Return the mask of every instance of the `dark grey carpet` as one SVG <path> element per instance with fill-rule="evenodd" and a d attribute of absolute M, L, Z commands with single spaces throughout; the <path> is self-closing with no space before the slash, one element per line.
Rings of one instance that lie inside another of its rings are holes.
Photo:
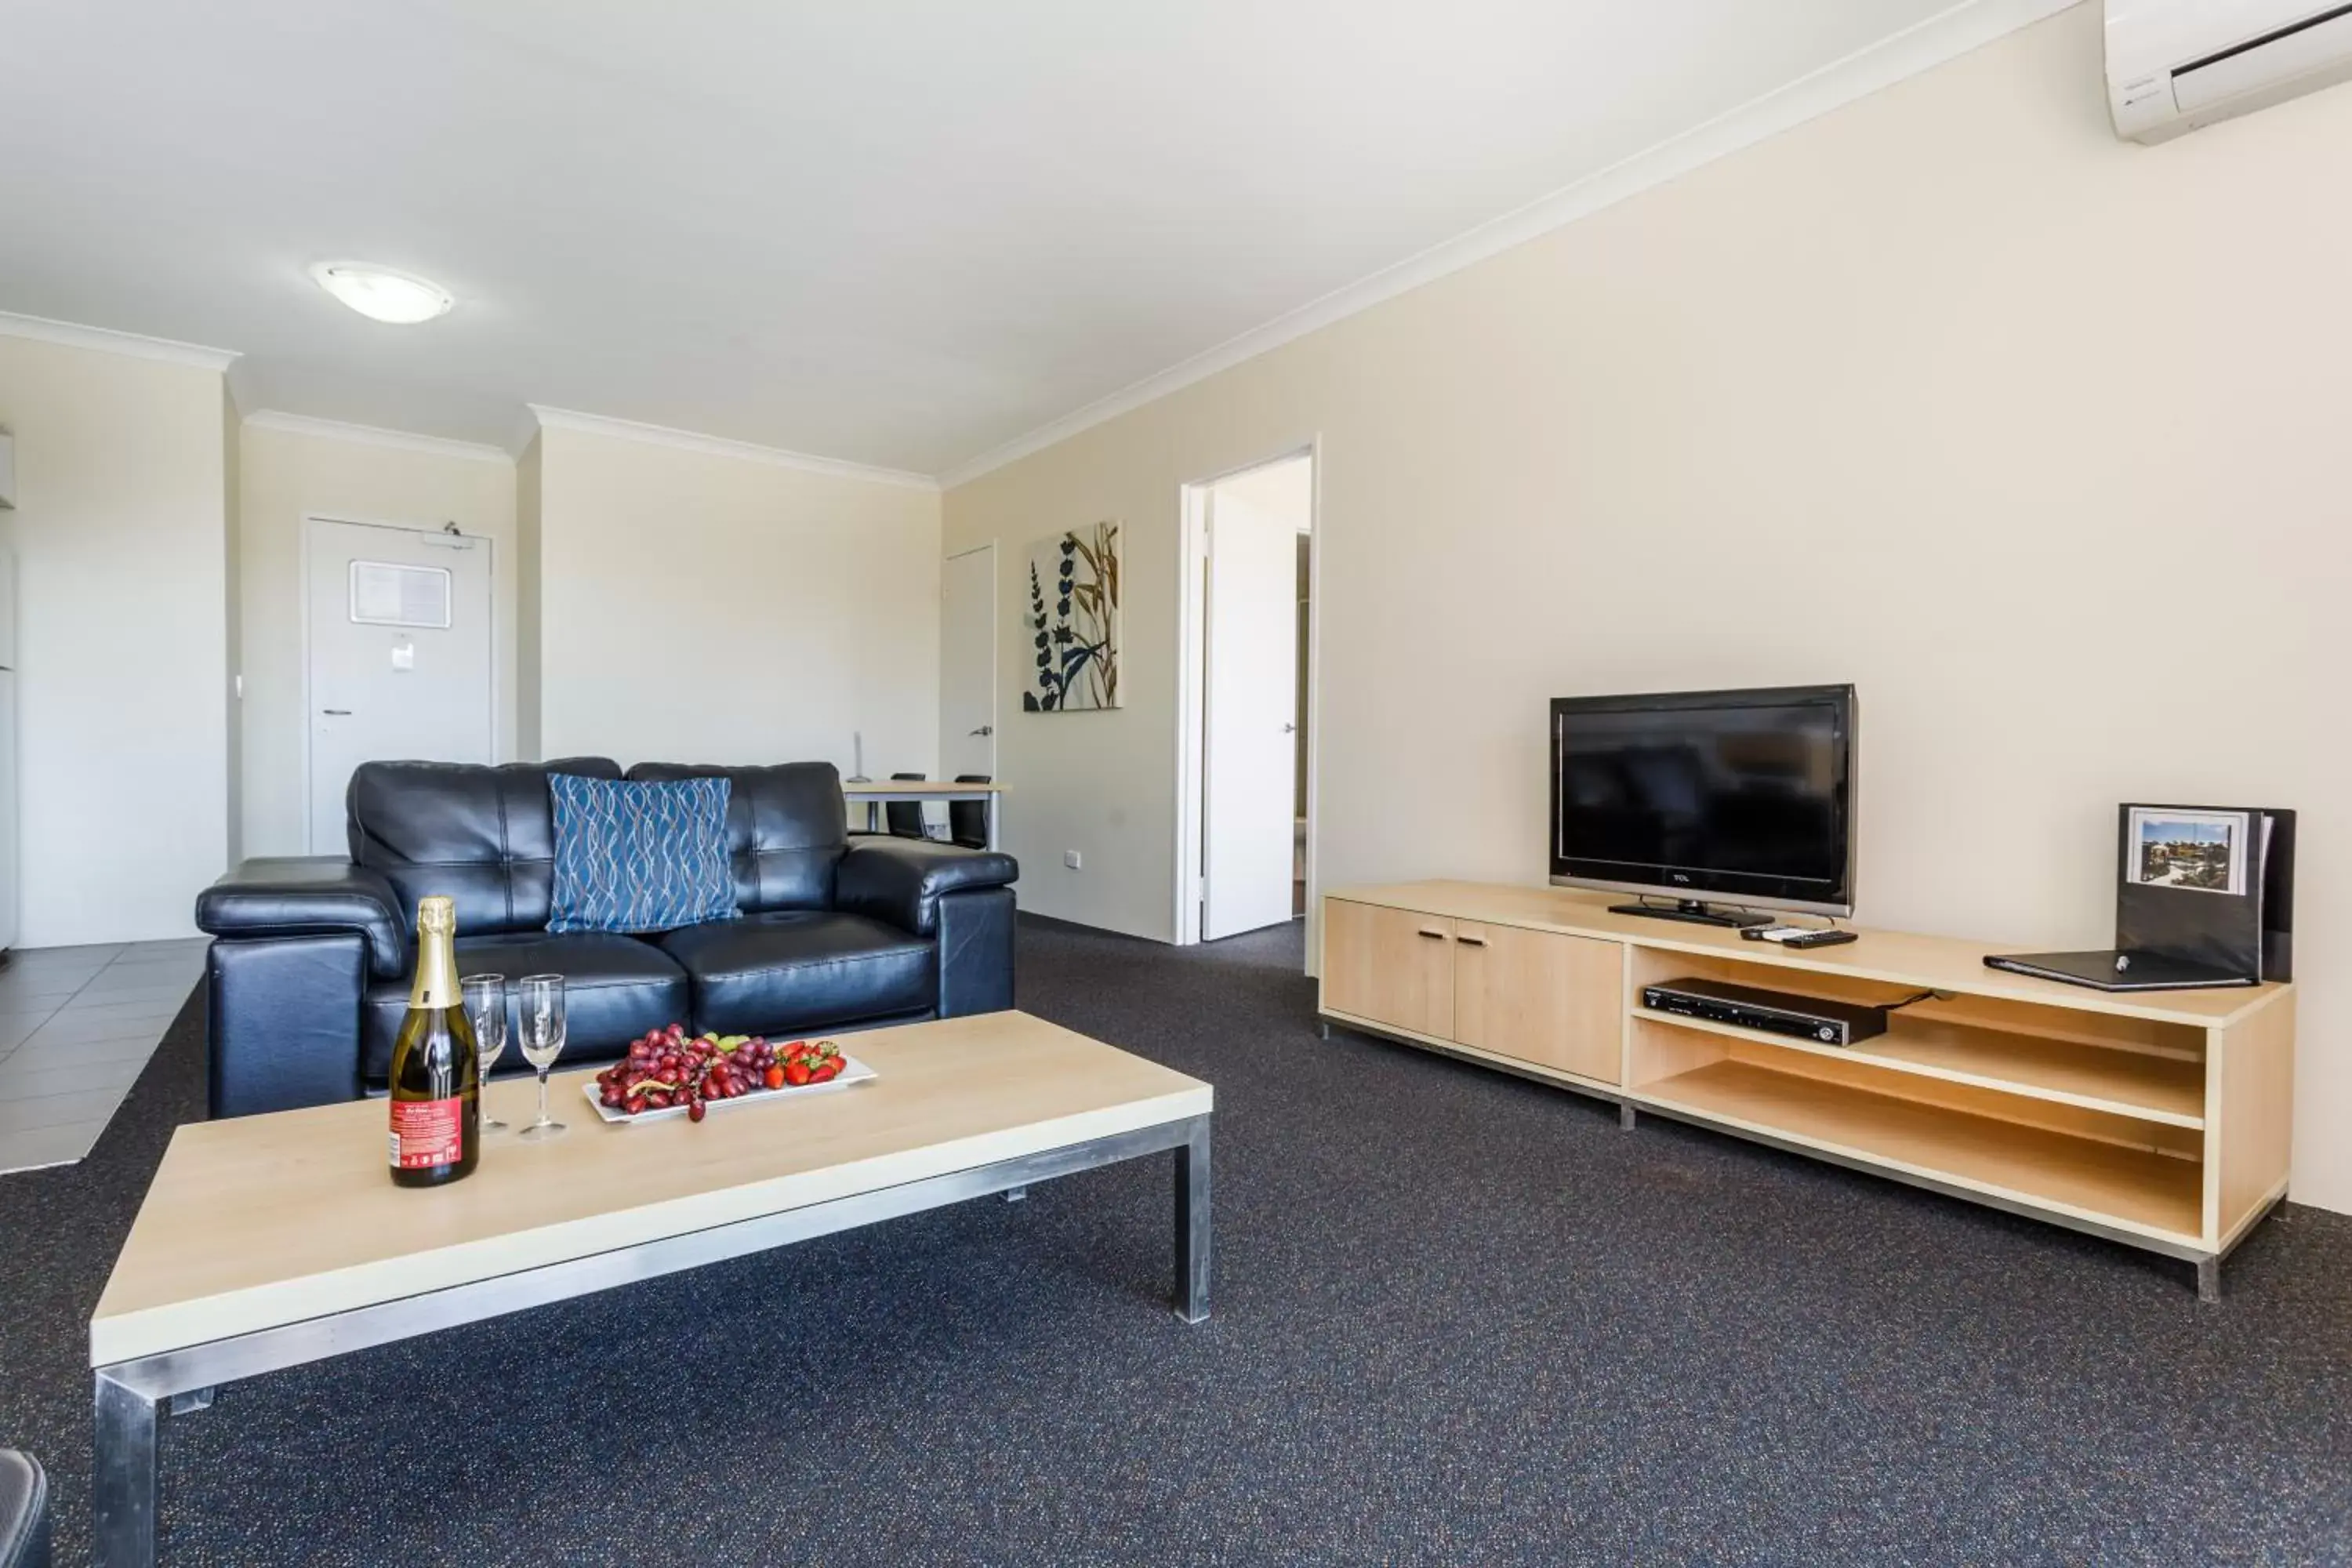
<path fill-rule="evenodd" d="M 2299 1207 L 2255 1236 L 2226 1271 L 2226 1300 L 2200 1308 L 2185 1267 L 1656 1121 L 1622 1134 L 1608 1107 L 1359 1037 L 1317 1040 L 1293 931 L 1181 952 L 1033 921 L 1024 927 L 1021 995 L 1031 1009 L 1215 1081 L 1220 1095 L 1217 1319 L 1188 1331 L 1167 1313 L 1168 1188 L 1160 1159 L 1042 1186 L 1022 1205 L 990 1200 L 226 1389 L 211 1413 L 165 1424 L 165 1560 L 172 1564 L 777 1563 L 2342 1563 L 2352 1560 L 2352 1219 Z M 0 1438 L 37 1447 L 57 1474 L 62 1563 L 84 1560 L 89 1498 L 83 1323 L 171 1126 L 201 1110 L 200 1015 L 190 1009 L 89 1163 L 0 1181 Z"/>

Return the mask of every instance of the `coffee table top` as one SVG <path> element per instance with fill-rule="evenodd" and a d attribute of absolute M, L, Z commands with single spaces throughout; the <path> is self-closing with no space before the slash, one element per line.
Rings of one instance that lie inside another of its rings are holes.
<path fill-rule="evenodd" d="M 879 1079 L 841 1091 L 715 1110 L 701 1123 L 603 1124 L 580 1090 L 593 1069 L 556 1075 L 549 1102 L 570 1133 L 538 1144 L 489 1133 L 476 1173 L 442 1189 L 398 1189 L 384 1173 L 384 1102 L 373 1100 L 183 1126 L 174 1134 L 90 1322 L 91 1365 L 107 1365 L 1188 1119 L 1213 1110 L 1211 1085 L 1023 1013 L 1003 1012 L 858 1033 L 844 1038 Z M 528 1079 L 496 1082 L 485 1094 L 485 1110 L 518 1126 L 534 1115 L 536 1087 Z"/>

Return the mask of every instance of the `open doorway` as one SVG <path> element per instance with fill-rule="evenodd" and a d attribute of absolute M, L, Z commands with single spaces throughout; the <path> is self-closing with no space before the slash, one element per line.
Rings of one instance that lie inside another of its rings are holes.
<path fill-rule="evenodd" d="M 1317 504 L 1315 456 L 1310 448 L 1186 488 L 1185 745 L 1181 748 L 1179 942 L 1211 941 L 1300 919 L 1307 913 L 1312 870 L 1313 570 Z"/>

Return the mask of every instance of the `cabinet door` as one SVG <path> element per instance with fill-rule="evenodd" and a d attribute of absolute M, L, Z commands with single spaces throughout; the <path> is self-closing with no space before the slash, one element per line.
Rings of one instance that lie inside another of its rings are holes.
<path fill-rule="evenodd" d="M 1450 920 L 1384 907 L 1328 899 L 1324 909 L 1322 995 L 1324 1008 L 1442 1039 L 1452 1039 L 1454 1021 L 1454 924 Z"/>
<path fill-rule="evenodd" d="M 1623 948 L 1619 942 L 1465 921 L 1456 926 L 1455 1040 L 1500 1055 L 1612 1084 L 1621 1081 L 1624 1009 Z"/>

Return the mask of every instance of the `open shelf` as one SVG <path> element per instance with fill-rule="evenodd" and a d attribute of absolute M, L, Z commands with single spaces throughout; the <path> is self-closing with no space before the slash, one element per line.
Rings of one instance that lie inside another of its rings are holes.
<path fill-rule="evenodd" d="M 1632 1013 L 1643 1022 L 1701 1032 L 2189 1129 L 2205 1126 L 2203 1064 L 1897 1013 L 1891 1017 L 1887 1033 L 1851 1047 L 1826 1046 L 1809 1040 L 1637 1007 Z"/>
<path fill-rule="evenodd" d="M 1644 1083 L 1634 1091 L 1636 1101 L 1691 1113 L 1771 1138 L 2090 1219 L 2194 1245 L 2202 1234 L 2202 1166 L 2190 1161 L 1930 1105 L 1727 1058 Z"/>

